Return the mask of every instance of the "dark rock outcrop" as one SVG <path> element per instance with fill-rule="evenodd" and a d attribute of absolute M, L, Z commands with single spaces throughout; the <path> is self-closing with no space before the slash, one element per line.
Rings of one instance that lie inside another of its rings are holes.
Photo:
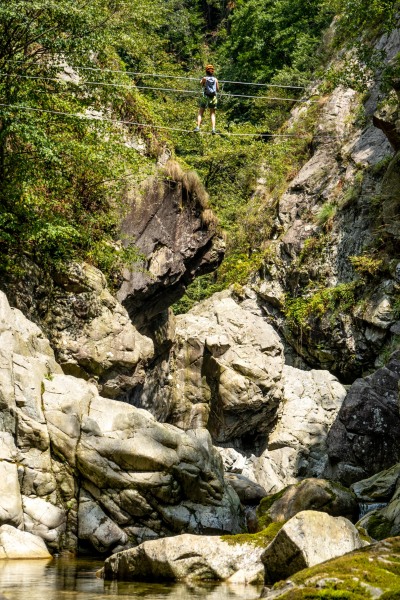
<path fill-rule="evenodd" d="M 166 165 L 164 175 L 149 181 L 142 197 L 134 199 L 129 212 L 122 224 L 122 235 L 136 245 L 144 257 L 141 267 L 133 270 L 125 270 L 123 282 L 117 296 L 119 300 L 126 308 L 133 322 L 140 328 L 146 328 L 151 320 L 164 311 L 182 296 L 187 286 L 195 277 L 215 270 L 223 258 L 225 245 L 223 239 L 216 235 L 216 219 L 211 210 L 207 207 L 208 197 L 197 175 L 192 172 L 184 173 L 177 163 L 171 161 Z"/>
<path fill-rule="evenodd" d="M 281 492 L 262 501 L 257 510 L 257 514 L 263 527 L 270 521 L 275 522 L 285 522 L 301 511 L 313 510 L 326 513 L 335 517 L 342 516 L 352 521 L 357 521 L 359 509 L 355 494 L 341 485 L 331 481 L 313 478 L 309 478 L 287 487 Z"/>
<path fill-rule="evenodd" d="M 400 364 L 400 351 L 396 351 L 392 356 L 387 365 L 366 378 L 356 380 L 350 389 L 339 412 L 338 416 L 329 433 L 327 441 L 330 464 L 325 475 L 335 478 L 348 485 L 388 468 L 400 460 L 400 423 L 399 400 Z"/>

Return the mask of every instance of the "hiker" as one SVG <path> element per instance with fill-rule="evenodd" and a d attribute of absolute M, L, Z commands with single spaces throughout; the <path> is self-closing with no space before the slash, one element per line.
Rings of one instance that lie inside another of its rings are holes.
<path fill-rule="evenodd" d="M 203 87 L 203 95 L 200 100 L 200 106 L 197 121 L 197 125 L 194 131 L 199 133 L 205 109 L 210 108 L 210 113 L 212 128 L 212 134 L 216 134 L 216 118 L 217 96 L 217 92 L 219 92 L 219 84 L 217 79 L 214 75 L 214 66 L 210 64 L 206 66 L 206 74 L 200 81 L 201 86 Z"/>

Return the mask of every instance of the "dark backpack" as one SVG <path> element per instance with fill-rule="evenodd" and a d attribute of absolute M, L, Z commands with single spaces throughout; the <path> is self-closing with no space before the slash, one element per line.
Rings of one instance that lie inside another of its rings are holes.
<path fill-rule="evenodd" d="M 217 79 L 213 76 L 205 76 L 204 94 L 209 97 L 213 97 L 216 95 L 217 91 Z"/>

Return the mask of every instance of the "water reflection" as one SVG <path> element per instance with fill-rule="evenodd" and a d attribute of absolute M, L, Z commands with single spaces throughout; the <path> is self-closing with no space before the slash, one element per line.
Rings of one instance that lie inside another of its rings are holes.
<path fill-rule="evenodd" d="M 96 577 L 96 571 L 102 566 L 102 562 L 98 561 L 82 559 L 75 560 L 65 559 L 55 559 L 51 560 L 38 560 L 0 561 L 0 593 L 8 600 L 110 600 L 126 598 L 143 598 L 150 600 L 253 600 L 260 598 L 261 589 L 253 586 L 230 585 L 224 584 L 217 585 L 205 584 L 150 584 L 144 583 L 106 582 Z"/>

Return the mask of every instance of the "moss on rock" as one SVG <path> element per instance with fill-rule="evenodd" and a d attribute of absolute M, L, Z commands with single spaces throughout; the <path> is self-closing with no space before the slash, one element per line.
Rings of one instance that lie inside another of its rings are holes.
<path fill-rule="evenodd" d="M 289 582 L 278 582 L 271 592 L 271 598 L 278 600 L 308 600 L 326 598 L 349 600 L 365 600 L 375 598 L 382 600 L 400 600 L 400 537 L 396 537 L 374 544 L 341 557 L 299 572 L 292 576 Z M 263 597 L 269 598 L 268 590 Z"/>
<path fill-rule="evenodd" d="M 251 544 L 262 547 L 266 547 L 274 538 L 280 530 L 285 523 L 270 523 L 266 528 L 259 532 L 253 534 L 249 533 L 238 534 L 236 535 L 229 535 L 221 536 L 222 540 L 230 544 Z"/>

